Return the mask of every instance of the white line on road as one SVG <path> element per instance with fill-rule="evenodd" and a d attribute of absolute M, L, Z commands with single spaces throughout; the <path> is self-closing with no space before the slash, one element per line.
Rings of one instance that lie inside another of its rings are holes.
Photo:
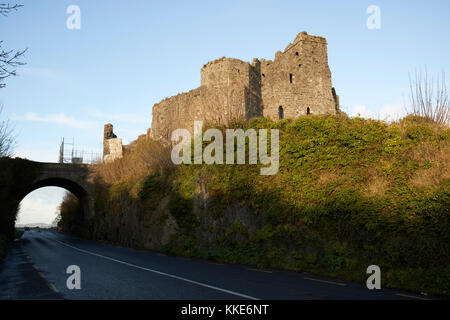
<path fill-rule="evenodd" d="M 260 300 L 254 297 L 232 291 L 210 285 L 196 281 L 174 275 L 167 273 L 151 269 L 143 267 L 129 263 L 120 260 L 105 256 L 89 251 L 82 249 L 76 247 L 55 239 L 51 239 L 63 245 L 78 251 L 95 256 L 112 261 L 129 266 L 139 269 L 154 273 L 172 278 L 194 284 L 204 287 L 219 291 L 247 299 L 254 300 Z"/>
<path fill-rule="evenodd" d="M 410 295 L 398 293 L 394 294 L 398 296 L 412 298 L 422 300 L 432 300 L 432 299 L 421 297 Z"/>
<path fill-rule="evenodd" d="M 51 283 L 47 281 L 47 283 L 50 289 L 56 293 L 59 293 L 59 290 Z"/>
<path fill-rule="evenodd" d="M 342 286 L 347 286 L 345 285 L 347 284 L 338 282 L 332 281 L 330 281 L 318 279 L 306 277 L 303 279 L 314 281 L 325 283 L 337 285 Z"/>

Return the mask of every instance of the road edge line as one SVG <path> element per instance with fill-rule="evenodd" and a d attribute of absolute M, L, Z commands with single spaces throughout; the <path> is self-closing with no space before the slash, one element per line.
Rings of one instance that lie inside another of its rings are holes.
<path fill-rule="evenodd" d="M 254 297 L 236 292 L 218 287 L 210 285 L 178 276 L 152 269 L 143 267 L 123 261 L 99 254 L 87 250 L 81 249 L 58 240 L 54 239 L 48 238 L 49 239 L 57 242 L 63 245 L 78 251 L 95 256 L 108 260 L 133 267 L 142 270 L 169 277 L 175 279 L 183 281 L 194 284 L 211 289 L 222 292 L 237 296 L 251 300 L 260 300 Z"/>

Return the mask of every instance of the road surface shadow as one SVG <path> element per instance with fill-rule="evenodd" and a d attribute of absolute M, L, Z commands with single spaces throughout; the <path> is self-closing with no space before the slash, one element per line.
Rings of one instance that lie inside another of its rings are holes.
<path fill-rule="evenodd" d="M 21 240 L 16 240 L 10 245 L 9 252 L 4 262 L 0 264 L 0 300 L 36 300 L 47 299 L 58 300 L 63 299 L 62 295 L 54 291 L 50 288 L 49 284 L 39 273 L 33 266 L 23 251 L 21 245 Z"/>

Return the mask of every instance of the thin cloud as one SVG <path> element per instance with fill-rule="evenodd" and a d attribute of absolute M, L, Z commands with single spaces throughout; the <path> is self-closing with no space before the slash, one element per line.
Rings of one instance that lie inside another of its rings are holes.
<path fill-rule="evenodd" d="M 66 191 L 63 189 L 51 187 L 49 188 L 42 188 L 31 193 L 22 200 L 18 214 L 16 223 L 20 224 L 33 223 L 50 223 L 55 219 L 58 208 Z"/>
<path fill-rule="evenodd" d="M 365 105 L 357 104 L 356 104 L 350 112 L 349 115 L 351 117 L 373 118 L 375 118 L 375 115 L 371 112 L 368 109 Z"/>
<path fill-rule="evenodd" d="M 396 121 L 400 119 L 405 116 L 406 116 L 406 112 L 405 107 L 403 103 L 396 103 L 392 104 L 385 104 L 382 108 L 380 112 L 381 119 L 382 119 L 386 121 Z"/>
<path fill-rule="evenodd" d="M 22 116 L 15 116 L 14 119 L 17 120 L 30 121 L 48 123 L 64 125 L 76 128 L 81 129 L 87 128 L 96 125 L 96 122 L 90 121 L 79 120 L 72 116 L 68 116 L 64 113 L 50 114 L 41 116 L 33 112 L 29 112 Z"/>
<path fill-rule="evenodd" d="M 396 121 L 407 115 L 407 113 L 403 103 L 398 102 L 394 103 L 384 104 L 382 108 L 376 113 L 371 111 L 367 106 L 360 104 L 355 104 L 353 108 L 349 113 L 349 117 L 360 117 L 368 119 L 373 119 L 382 120 L 387 122 Z"/>

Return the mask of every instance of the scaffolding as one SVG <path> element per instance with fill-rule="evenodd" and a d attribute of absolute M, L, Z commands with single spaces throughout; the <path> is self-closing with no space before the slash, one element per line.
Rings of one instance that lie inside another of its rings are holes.
<path fill-rule="evenodd" d="M 85 151 L 84 149 L 80 150 L 75 149 L 75 143 L 73 138 L 72 143 L 66 142 L 64 138 L 62 138 L 59 153 L 59 159 L 58 163 L 79 164 L 93 164 L 100 163 L 102 159 L 101 153 L 96 153 L 92 151 Z"/>

